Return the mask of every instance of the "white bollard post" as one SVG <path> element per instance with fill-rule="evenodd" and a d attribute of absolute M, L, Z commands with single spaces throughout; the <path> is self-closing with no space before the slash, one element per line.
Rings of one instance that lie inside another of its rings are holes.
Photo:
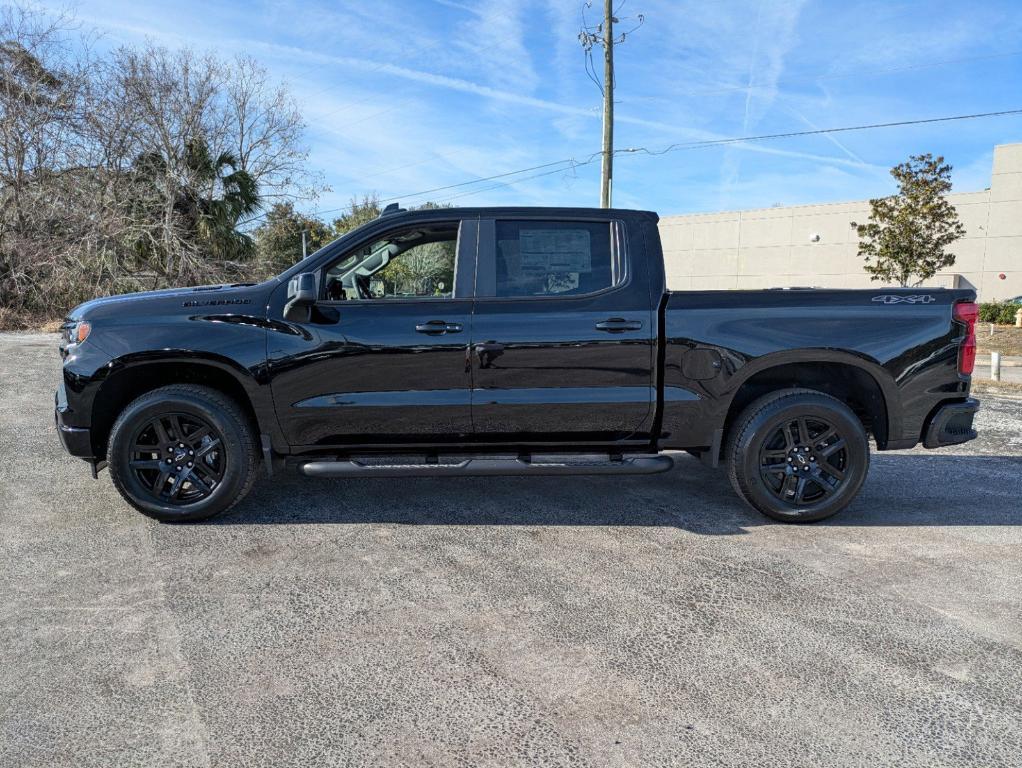
<path fill-rule="evenodd" d="M 1000 381 L 1001 353 L 995 351 L 991 353 L 991 379 L 994 381 Z"/>
<path fill-rule="evenodd" d="M 991 337 L 994 336 L 995 332 L 995 324 L 990 322 L 989 327 L 989 334 Z"/>

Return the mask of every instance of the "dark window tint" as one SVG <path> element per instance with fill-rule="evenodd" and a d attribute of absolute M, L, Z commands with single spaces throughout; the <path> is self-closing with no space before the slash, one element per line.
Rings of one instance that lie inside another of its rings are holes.
<path fill-rule="evenodd" d="M 496 297 L 512 297 L 574 295 L 595 292 L 612 286 L 619 271 L 615 268 L 616 258 L 612 248 L 611 225 L 607 223 L 520 221 L 497 221 L 496 226 Z"/>

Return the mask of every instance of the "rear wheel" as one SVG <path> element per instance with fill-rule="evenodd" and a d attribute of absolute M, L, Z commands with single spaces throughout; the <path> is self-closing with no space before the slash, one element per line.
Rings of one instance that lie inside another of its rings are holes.
<path fill-rule="evenodd" d="M 754 508 L 775 519 L 788 522 L 809 522 L 821 520 L 842 510 L 855 498 L 867 474 L 870 456 L 868 439 L 861 422 L 844 403 L 822 392 L 792 389 L 772 393 L 754 402 L 744 410 L 735 423 L 727 449 L 730 481 L 736 492 Z"/>
<path fill-rule="evenodd" d="M 258 459 L 254 432 L 248 420 L 237 404 L 217 390 L 195 385 L 172 385 L 146 393 L 129 404 L 119 416 L 111 431 L 108 452 L 108 461 L 114 485 L 128 503 L 144 514 L 162 521 L 194 521 L 211 517 L 232 507 L 244 497 L 254 480 Z"/>

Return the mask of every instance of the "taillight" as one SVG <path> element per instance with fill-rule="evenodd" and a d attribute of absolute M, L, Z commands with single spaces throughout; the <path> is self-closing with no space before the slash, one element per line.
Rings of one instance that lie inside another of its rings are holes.
<path fill-rule="evenodd" d="M 960 302 L 953 305 L 953 316 L 955 320 L 964 323 L 966 327 L 966 336 L 959 349 L 958 368 L 959 373 L 965 375 L 971 375 L 974 369 L 976 354 L 976 323 L 978 316 L 978 305 L 973 302 Z"/>

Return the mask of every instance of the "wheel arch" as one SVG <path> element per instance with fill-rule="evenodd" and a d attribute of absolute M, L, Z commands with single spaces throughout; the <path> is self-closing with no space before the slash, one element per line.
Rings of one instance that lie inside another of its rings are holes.
<path fill-rule="evenodd" d="M 797 352 L 775 354 L 759 358 L 740 369 L 741 379 L 729 402 L 723 432 L 725 440 L 740 413 L 755 400 L 772 391 L 791 388 L 813 389 L 827 393 L 847 403 L 876 440 L 878 448 L 884 449 L 892 434 L 898 434 L 897 425 L 892 421 L 898 410 L 898 395 L 897 388 L 890 376 L 878 363 L 850 354 L 831 350 L 802 350 Z"/>
<path fill-rule="evenodd" d="M 108 374 L 101 383 L 93 400 L 91 420 L 91 437 L 96 457 L 105 457 L 111 428 L 118 416 L 129 403 L 149 391 L 172 384 L 196 384 L 210 387 L 230 397 L 239 405 L 257 433 L 271 432 L 276 425 L 259 413 L 266 408 L 262 401 L 263 394 L 252 376 L 246 370 L 239 371 L 236 364 L 213 357 L 204 358 L 167 356 L 156 359 L 123 358 L 111 362 Z"/>

